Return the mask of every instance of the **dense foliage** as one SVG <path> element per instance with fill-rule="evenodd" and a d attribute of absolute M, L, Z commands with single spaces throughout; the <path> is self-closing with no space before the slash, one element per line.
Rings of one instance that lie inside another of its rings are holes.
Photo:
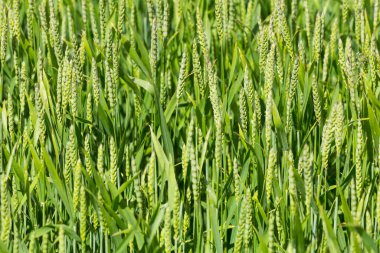
<path fill-rule="evenodd" d="M 313 1 L 309 0 L 115 0 L 0 0 L 0 217 L 0 252 L 329 252 L 378 252 L 380 245 L 380 97 L 379 11 L 378 0 Z"/>

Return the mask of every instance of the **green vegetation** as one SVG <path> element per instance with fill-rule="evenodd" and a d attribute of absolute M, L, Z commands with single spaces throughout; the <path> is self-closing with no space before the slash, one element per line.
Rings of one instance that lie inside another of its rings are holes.
<path fill-rule="evenodd" d="M 379 0 L 312 1 L 308 0 L 115 0 L 24 0 L 0 0 L 0 252 L 305 252 L 380 252 L 380 107 Z"/>

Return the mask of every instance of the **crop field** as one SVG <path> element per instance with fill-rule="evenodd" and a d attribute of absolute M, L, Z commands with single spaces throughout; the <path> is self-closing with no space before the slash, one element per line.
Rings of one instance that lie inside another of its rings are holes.
<path fill-rule="evenodd" d="M 0 253 L 35 252 L 176 252 L 269 252 L 380 252 L 380 17 L 379 0 L 117 0 L 0 0 Z"/>

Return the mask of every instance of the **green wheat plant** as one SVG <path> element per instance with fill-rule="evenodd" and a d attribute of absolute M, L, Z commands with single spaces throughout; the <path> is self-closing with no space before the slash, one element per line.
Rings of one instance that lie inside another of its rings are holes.
<path fill-rule="evenodd" d="M 46 0 L 0 0 L 0 253 L 65 252 L 214 252 L 223 253 L 246 252 L 380 252 L 380 53 L 379 0 L 313 1 L 309 0 Z"/>

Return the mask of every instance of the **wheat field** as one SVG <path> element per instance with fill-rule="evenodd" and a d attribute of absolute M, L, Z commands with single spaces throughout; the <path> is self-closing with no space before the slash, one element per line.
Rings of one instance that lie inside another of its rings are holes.
<path fill-rule="evenodd" d="M 233 252 L 380 252 L 380 107 L 379 0 L 143 0 L 0 0 L 0 252 Z"/>

